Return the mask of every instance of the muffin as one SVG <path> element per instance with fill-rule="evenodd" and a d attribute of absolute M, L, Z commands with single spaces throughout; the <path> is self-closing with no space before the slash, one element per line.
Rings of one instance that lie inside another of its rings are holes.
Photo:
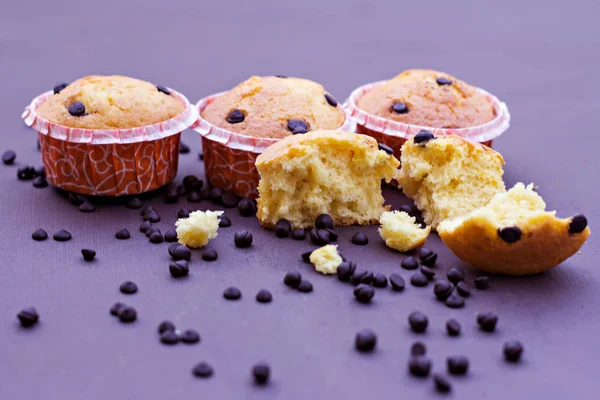
<path fill-rule="evenodd" d="M 312 227 L 316 217 L 322 214 L 330 215 L 335 225 L 369 224 L 377 222 L 382 212 L 386 210 L 381 190 L 381 180 L 391 181 L 400 163 L 394 156 L 381 149 L 372 137 L 352 133 L 333 131 L 315 131 L 302 135 L 293 135 L 279 141 L 270 147 L 258 157 L 256 165 L 260 176 L 259 191 L 260 195 L 257 202 L 257 216 L 264 227 L 273 227 L 278 220 L 284 218 L 290 221 L 294 229 Z"/>
<path fill-rule="evenodd" d="M 22 116 L 26 124 L 37 130 L 44 167 L 50 183 L 67 191 L 90 195 L 115 196 L 143 193 L 164 186 L 174 178 L 177 172 L 180 132 L 193 124 L 197 119 L 197 115 L 184 96 L 170 89 L 139 80 L 122 76 L 88 76 L 67 84 L 60 85 L 36 98 L 26 109 Z"/>
<path fill-rule="evenodd" d="M 358 122 L 357 131 L 375 137 L 379 142 L 387 145 L 394 149 L 395 155 L 399 157 L 402 144 L 421 130 L 426 129 L 438 136 L 453 134 L 490 146 L 493 139 L 508 129 L 510 117 L 506 105 L 490 94 L 481 89 L 472 86 L 450 75 L 438 71 L 413 69 L 405 71 L 388 81 L 378 82 L 360 87 L 351 94 L 347 107 L 349 112 Z"/>
<path fill-rule="evenodd" d="M 379 229 L 379 233 L 381 237 L 385 242 L 388 247 L 401 252 L 407 252 L 423 245 L 429 235 L 431 228 L 427 225 L 424 229 L 416 222 L 416 218 L 411 216 L 405 212 L 401 211 L 383 212 L 379 221 L 381 225 Z"/>
<path fill-rule="evenodd" d="M 506 192 L 496 194 L 488 204 L 475 210 L 464 216 L 442 222 L 439 227 L 438 232 L 444 243 L 460 258 L 467 263 L 479 269 L 492 273 L 515 275 L 525 275 L 538 273 L 554 267 L 573 255 L 580 249 L 591 233 L 584 215 L 579 215 L 564 219 L 557 218 L 554 211 L 545 211 L 546 204 L 540 196 L 533 191 L 533 185 L 526 186 L 518 182 L 513 188 Z"/>
<path fill-rule="evenodd" d="M 331 129 L 353 130 L 354 126 L 351 120 L 346 118 L 345 110 L 321 85 L 309 80 L 276 76 L 261 77 L 253 76 L 227 92 L 209 97 L 200 101 L 197 105 L 200 116 L 196 129 L 202 136 L 207 180 L 214 186 L 231 190 L 239 195 L 252 198 L 257 197 L 258 174 L 255 167 L 256 157 L 269 146 L 286 137 L 321 129 Z"/>
<path fill-rule="evenodd" d="M 422 131 L 402 146 L 401 168 L 396 178 L 405 195 L 414 200 L 417 207 L 422 213 L 425 223 L 435 230 L 441 221 L 465 215 L 477 208 L 485 205 L 498 193 L 504 192 L 505 188 L 502 178 L 504 160 L 500 154 L 481 144 L 473 143 L 454 135 L 442 137 L 434 137 L 430 132 Z"/>

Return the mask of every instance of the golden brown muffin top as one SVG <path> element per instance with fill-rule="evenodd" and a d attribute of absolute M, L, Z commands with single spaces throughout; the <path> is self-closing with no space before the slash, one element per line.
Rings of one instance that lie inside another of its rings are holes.
<path fill-rule="evenodd" d="M 52 96 L 37 109 L 38 114 L 49 121 L 69 127 L 89 129 L 126 129 L 159 123 L 174 117 L 183 112 L 186 106 L 184 102 L 170 94 L 168 89 L 144 81 L 122 76 L 88 76 L 74 81 L 58 93 Z"/>
<path fill-rule="evenodd" d="M 307 79 L 279 77 L 273 76 L 263 77 L 253 76 L 217 98 L 205 108 L 201 116 L 213 125 L 241 134 L 254 137 L 271 138 L 283 138 L 292 134 L 294 129 L 299 133 L 320 129 L 336 129 L 341 127 L 345 120 L 345 114 L 342 108 L 332 96 L 328 94 L 321 85 Z"/>
<path fill-rule="evenodd" d="M 430 70 L 407 70 L 390 80 L 374 88 L 359 99 L 356 105 L 361 109 L 371 114 L 388 119 L 409 124 L 435 128 L 465 128 L 484 124 L 495 118 L 495 112 L 491 103 L 479 92 L 475 88 L 452 76 L 441 72 Z"/>

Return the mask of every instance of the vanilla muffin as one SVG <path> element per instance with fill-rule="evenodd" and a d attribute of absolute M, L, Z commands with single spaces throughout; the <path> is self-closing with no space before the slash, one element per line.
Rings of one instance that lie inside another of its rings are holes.
<path fill-rule="evenodd" d="M 379 222 L 380 224 L 379 233 L 381 237 L 385 242 L 387 246 L 401 252 L 407 252 L 423 245 L 429 235 L 431 228 L 427 225 L 424 229 L 416 222 L 416 218 L 411 216 L 405 212 L 401 211 L 382 212 Z"/>
<path fill-rule="evenodd" d="M 442 222 L 438 230 L 441 239 L 459 258 L 475 267 L 491 273 L 515 275 L 535 274 L 556 266 L 577 252 L 591 233 L 584 215 L 579 215 L 565 219 L 556 218 L 556 211 L 545 211 L 546 204 L 540 196 L 533 191 L 533 185 L 526 186 L 522 183 L 518 183 L 507 192 L 499 193 L 485 206 L 475 210 L 465 216 Z"/>
<path fill-rule="evenodd" d="M 394 78 L 374 88 L 362 96 L 357 103 L 358 107 L 370 114 L 384 118 L 408 124 L 434 128 L 465 128 L 484 124 L 494 119 L 496 115 L 493 106 L 484 95 L 468 84 L 452 76 L 441 72 L 430 70 L 407 70 Z"/>
<path fill-rule="evenodd" d="M 502 178 L 504 160 L 500 154 L 483 145 L 472 143 L 455 135 L 435 137 L 429 132 L 424 130 L 403 145 L 401 159 L 402 166 L 396 178 L 406 196 L 414 200 L 417 207 L 422 212 L 425 223 L 435 229 L 442 220 L 463 216 L 477 208 L 485 205 L 498 193 L 505 191 L 505 186 Z"/>
<path fill-rule="evenodd" d="M 343 260 L 337 251 L 337 245 L 326 245 L 312 252 L 309 257 L 310 261 L 314 266 L 316 271 L 325 274 L 335 274 L 339 265 L 343 262 Z"/>
<path fill-rule="evenodd" d="M 328 94 L 321 85 L 312 81 L 303 79 L 272 76 L 264 77 L 253 76 L 227 92 L 219 96 L 203 110 L 202 117 L 213 125 L 234 132 L 248 136 L 270 138 L 283 138 L 296 133 L 300 133 L 320 129 L 336 129 L 341 127 L 345 120 L 345 114 L 342 108 L 332 96 Z"/>
<path fill-rule="evenodd" d="M 40 116 L 51 122 L 70 127 L 102 130 L 134 128 L 163 122 L 178 115 L 185 110 L 187 104 L 172 96 L 167 88 L 124 76 L 89 76 L 77 80 L 66 86 L 62 85 L 54 89 L 55 94 L 42 104 L 37 111 Z"/>
<path fill-rule="evenodd" d="M 399 165 L 399 161 L 386 151 L 379 149 L 376 141 L 369 136 L 351 133 L 332 131 L 316 131 L 301 135 L 293 135 L 281 140 L 267 148 L 257 159 L 256 166 L 260 175 L 258 206 L 258 216 L 263 226 L 273 227 L 280 218 L 287 218 L 295 228 L 307 228 L 312 226 L 316 217 L 322 214 L 329 214 L 336 225 L 368 224 L 377 222 L 382 212 L 386 210 L 381 192 L 381 180 L 391 181 Z"/>

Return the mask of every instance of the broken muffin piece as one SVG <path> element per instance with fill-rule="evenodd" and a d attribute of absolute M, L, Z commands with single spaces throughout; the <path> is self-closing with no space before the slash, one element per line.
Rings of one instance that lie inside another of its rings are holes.
<path fill-rule="evenodd" d="M 205 246 L 210 239 L 214 239 L 218 235 L 217 233 L 219 226 L 219 218 L 223 213 L 223 211 L 208 211 L 195 211 L 189 214 L 189 218 L 181 218 L 176 221 L 176 230 L 179 243 L 187 246 L 191 248 L 197 248 Z"/>
<path fill-rule="evenodd" d="M 322 130 L 287 137 L 269 147 L 256 159 L 256 166 L 260 176 L 258 206 L 258 217 L 264 227 L 273 227 L 278 220 L 282 218 L 289 220 L 294 229 L 312 227 L 316 217 L 322 214 L 329 214 L 336 225 L 367 224 L 376 223 L 382 212 L 386 210 L 381 190 L 381 180 L 391 181 L 399 165 L 399 161 L 392 155 L 378 148 L 378 143 L 370 136 L 344 132 Z"/>
<path fill-rule="evenodd" d="M 314 266 L 317 271 L 323 274 L 334 274 L 337 272 L 337 268 L 343 261 L 343 260 L 337 251 L 337 245 L 326 245 L 314 251 L 310 254 L 310 261 Z"/>
<path fill-rule="evenodd" d="M 533 191 L 533 185 L 526 186 L 522 183 L 518 183 L 507 192 L 497 194 L 486 206 L 477 209 L 465 216 L 443 222 L 439 225 L 438 234 L 451 251 L 468 264 L 487 272 L 512 275 L 525 275 L 538 273 L 556 266 L 577 252 L 589 236 L 591 232 L 583 215 L 562 219 L 555 217 L 556 211 L 545 211 L 546 204 L 540 196 Z"/>
<path fill-rule="evenodd" d="M 427 225 L 424 229 L 416 222 L 416 218 L 403 211 L 383 212 L 379 221 L 381 225 L 379 229 L 379 233 L 381 237 L 385 242 L 387 246 L 401 252 L 406 252 L 421 246 L 424 244 L 430 232 L 431 228 Z"/>
<path fill-rule="evenodd" d="M 405 194 L 414 201 L 418 209 L 422 212 L 425 223 L 435 230 L 441 221 L 462 216 L 488 203 L 495 194 L 506 191 L 502 177 L 504 160 L 500 154 L 483 145 L 470 142 L 456 135 L 435 137 L 425 130 L 403 144 L 401 157 L 402 167 L 397 175 L 397 179 Z"/>

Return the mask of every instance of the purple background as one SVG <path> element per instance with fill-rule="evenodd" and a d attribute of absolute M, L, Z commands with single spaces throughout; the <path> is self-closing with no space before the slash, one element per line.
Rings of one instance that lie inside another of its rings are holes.
<path fill-rule="evenodd" d="M 490 291 L 476 291 L 463 310 L 450 310 L 434 300 L 431 288 L 408 287 L 402 294 L 379 289 L 371 306 L 356 304 L 350 286 L 317 274 L 300 261 L 300 253 L 314 247 L 310 243 L 276 239 L 272 232 L 261 231 L 256 219 L 239 217 L 236 210 L 226 212 L 234 222 L 210 244 L 219 251 L 219 261 L 206 264 L 195 251 L 190 278 L 176 281 L 169 277 L 167 245 L 152 245 L 137 230 L 141 220 L 137 212 L 118 205 L 102 204 L 94 214 L 81 214 L 53 189 L 38 189 L 16 179 L 16 167 L 0 166 L 0 399 L 268 398 L 273 399 L 432 398 L 433 382 L 409 377 L 406 370 L 407 350 L 416 338 L 426 342 L 436 371 L 442 371 L 448 354 L 464 354 L 471 359 L 471 371 L 466 378 L 454 379 L 454 398 L 514 399 L 518 398 L 591 399 L 598 395 L 600 277 L 598 273 L 599 244 L 595 234 L 577 255 L 551 272 L 528 278 L 493 277 Z M 600 79 L 597 67 L 600 36 L 598 2 L 531 1 L 481 2 L 390 2 L 306 0 L 289 6 L 280 1 L 210 2 L 171 0 L 80 2 L 64 1 L 7 2 L 0 13 L 2 150 L 16 149 L 19 163 L 40 165 L 34 134 L 18 119 L 23 108 L 35 96 L 58 83 L 90 74 L 125 74 L 176 88 L 193 100 L 229 88 L 250 75 L 277 74 L 306 77 L 320 82 L 341 101 L 358 85 L 392 76 L 409 67 L 442 69 L 490 91 L 507 103 L 512 115 L 512 128 L 494 144 L 506 159 L 506 184 L 536 182 L 549 207 L 565 216 L 584 211 L 592 225 L 600 219 L 598 177 L 600 171 L 598 126 Z M 399 265 L 404 256 L 385 249 L 374 227 L 340 229 L 340 249 L 363 268 L 410 277 Z M 161 346 L 155 330 L 162 319 L 171 319 L 181 328 L 197 328 L 203 337 L 200 345 Z M 193 132 L 186 132 L 182 139 L 193 147 L 192 154 L 182 155 L 179 180 L 186 174 L 202 174 L 199 139 Z M 307 295 L 287 290 L 280 281 L 287 270 L 299 269 L 314 283 L 314 293 Z M 354 333 L 367 326 L 379 333 L 378 351 L 363 356 L 353 350 Z M 521 365 L 507 365 L 500 354 L 504 340 L 519 338 L 527 348 Z M 107 312 L 116 300 L 136 306 L 140 318 L 132 325 L 122 325 Z M 253 386 L 249 373 L 251 365 L 262 359 L 272 364 L 272 384 L 264 389 Z M 486 335 L 475 328 L 474 313 L 489 310 L 499 313 L 498 332 Z M 430 329 L 419 337 L 407 330 L 406 315 L 418 308 L 430 317 Z M 50 234 L 62 228 L 73 232 L 72 242 L 32 242 L 30 234 L 41 226 Z M 20 329 L 15 315 L 21 308 L 35 304 L 42 321 L 32 330 Z M 165 205 L 159 193 L 151 200 L 163 217 L 163 232 L 174 222 L 178 208 L 192 204 Z M 439 271 L 461 264 L 433 235 L 426 244 L 440 253 Z M 233 248 L 233 233 L 244 227 L 254 232 L 255 246 L 243 251 Z M 190 368 L 203 359 L 215 366 L 215 376 L 209 380 L 194 379 Z M 444 333 L 444 322 L 452 316 L 463 324 L 463 336 L 451 340 Z M 220 293 L 232 284 L 244 291 L 242 301 L 226 303 Z M 139 284 L 139 293 L 128 297 L 119 293 L 118 285 L 129 278 Z M 263 287 L 272 291 L 275 300 L 266 306 L 256 303 L 253 295 Z M 348 239 L 360 229 L 372 240 L 368 247 L 354 246 Z M 93 264 L 84 263 L 78 251 L 85 246 L 99 251 Z M 133 233 L 130 241 L 116 241 L 113 234 L 124 226 Z M 386 190 L 386 197 L 396 207 L 407 201 L 398 193 Z M 477 273 L 465 266 L 470 278 Z M 205 201 L 199 208 L 214 208 Z"/>

